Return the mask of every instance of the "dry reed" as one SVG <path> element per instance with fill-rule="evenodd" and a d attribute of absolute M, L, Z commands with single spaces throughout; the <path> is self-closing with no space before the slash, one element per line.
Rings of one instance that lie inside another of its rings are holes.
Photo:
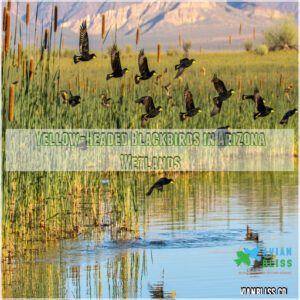
<path fill-rule="evenodd" d="M 141 29 L 137 28 L 136 33 L 136 46 L 138 46 L 140 38 L 140 30 Z"/>
<path fill-rule="evenodd" d="M 102 33 L 101 37 L 102 35 L 102 40 L 104 40 L 105 36 L 105 30 L 106 32 L 105 25 L 105 15 L 102 15 L 102 30 L 101 35 Z"/>
<path fill-rule="evenodd" d="M 8 8 L 4 7 L 3 14 L 3 31 L 6 31 L 6 21 L 7 9 Z"/>
<path fill-rule="evenodd" d="M 18 44 L 18 54 L 17 63 L 18 67 L 20 67 L 22 59 L 22 45 L 20 41 Z"/>
<path fill-rule="evenodd" d="M 8 12 L 6 15 L 6 23 L 5 38 L 4 49 L 5 57 L 8 53 L 10 48 L 10 15 Z"/>
<path fill-rule="evenodd" d="M 161 46 L 159 43 L 157 46 L 157 62 L 160 63 L 161 51 Z"/>
<path fill-rule="evenodd" d="M 30 22 L 30 3 L 27 3 L 26 6 L 26 25 L 28 26 Z"/>
<path fill-rule="evenodd" d="M 29 71 L 29 80 L 32 80 L 33 75 L 34 71 L 34 61 L 32 57 L 30 58 Z"/>
<path fill-rule="evenodd" d="M 9 121 L 12 122 L 13 118 L 14 110 L 14 106 L 15 90 L 15 85 L 13 84 L 11 84 L 9 90 Z"/>
<path fill-rule="evenodd" d="M 257 39 L 256 38 L 256 27 L 254 27 L 253 30 L 253 40 Z"/>
<path fill-rule="evenodd" d="M 54 31 L 56 34 L 57 30 L 58 16 L 58 8 L 59 7 L 55 6 L 54 11 Z"/>

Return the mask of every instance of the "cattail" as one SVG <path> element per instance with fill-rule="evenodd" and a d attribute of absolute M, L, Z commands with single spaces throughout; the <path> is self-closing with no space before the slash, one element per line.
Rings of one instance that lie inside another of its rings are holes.
<path fill-rule="evenodd" d="M 141 29 L 137 28 L 136 35 L 136 46 L 138 46 L 140 37 L 140 30 Z"/>
<path fill-rule="evenodd" d="M 161 50 L 161 46 L 159 43 L 157 46 L 157 62 L 160 63 Z"/>
<path fill-rule="evenodd" d="M 179 38 L 178 43 L 179 41 L 179 46 L 181 49 L 182 45 L 182 37 L 180 33 L 179 34 Z"/>
<path fill-rule="evenodd" d="M 281 72 L 279 80 L 279 85 L 282 86 L 283 82 L 283 76 Z"/>
<path fill-rule="evenodd" d="M 238 79 L 238 91 L 241 92 L 242 83 L 241 78 L 240 76 Z"/>
<path fill-rule="evenodd" d="M 203 66 L 201 69 L 201 71 L 204 77 L 206 74 L 206 68 Z"/>
<path fill-rule="evenodd" d="M 6 15 L 6 25 L 5 38 L 4 51 L 5 55 L 7 55 L 9 51 L 10 45 L 10 15 L 8 12 Z"/>
<path fill-rule="evenodd" d="M 30 22 L 30 3 L 27 3 L 26 6 L 26 25 L 28 26 Z"/>
<path fill-rule="evenodd" d="M 23 77 L 26 78 L 27 74 L 27 64 L 26 60 L 23 60 Z"/>
<path fill-rule="evenodd" d="M 15 85 L 13 84 L 11 84 L 9 90 L 9 121 L 12 122 L 13 118 L 14 109 L 14 105 L 15 89 Z"/>
<path fill-rule="evenodd" d="M 48 29 L 45 29 L 44 36 L 44 49 L 47 49 L 48 43 Z"/>
<path fill-rule="evenodd" d="M 240 23 L 239 29 L 239 33 L 241 36 L 242 32 L 242 23 Z"/>
<path fill-rule="evenodd" d="M 257 39 L 256 38 L 256 27 L 254 27 L 253 30 L 253 40 Z"/>
<path fill-rule="evenodd" d="M 58 31 L 57 30 L 57 26 L 58 16 L 58 8 L 59 7 L 55 6 L 54 11 L 54 32 Z"/>
<path fill-rule="evenodd" d="M 7 10 L 10 11 L 11 7 L 11 0 L 8 0 L 7 5 Z"/>
<path fill-rule="evenodd" d="M 102 15 L 102 40 L 104 40 L 105 36 L 105 15 Z"/>
<path fill-rule="evenodd" d="M 3 14 L 3 31 L 6 31 L 6 23 L 7 9 L 8 8 L 4 7 Z"/>
<path fill-rule="evenodd" d="M 231 46 L 232 40 L 232 39 L 231 35 L 229 35 L 228 40 L 228 41 Z"/>
<path fill-rule="evenodd" d="M 32 80 L 33 74 L 34 65 L 34 61 L 32 57 L 30 58 L 29 71 L 29 80 Z"/>
<path fill-rule="evenodd" d="M 20 67 L 22 59 L 22 45 L 20 41 L 18 44 L 18 54 L 17 63 L 18 67 Z"/>

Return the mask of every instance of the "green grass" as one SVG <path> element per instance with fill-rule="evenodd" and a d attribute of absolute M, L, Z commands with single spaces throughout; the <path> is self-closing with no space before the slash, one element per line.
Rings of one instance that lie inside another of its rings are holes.
<path fill-rule="evenodd" d="M 49 74 L 45 72 L 46 67 L 37 67 L 33 80 L 26 95 L 26 81 L 22 84 L 21 72 L 16 68 L 8 67 L 9 61 L 5 62 L 3 89 L 4 121 L 8 116 L 8 89 L 11 82 L 19 80 L 16 97 L 14 120 L 12 124 L 4 124 L 8 128 L 141 128 L 140 118 L 144 111 L 143 107 L 134 103 L 135 99 L 148 94 L 153 97 L 156 105 L 161 105 L 164 110 L 159 116 L 149 122 L 148 128 L 215 128 L 229 124 L 233 128 L 284 128 L 278 123 L 286 111 L 297 106 L 298 85 L 297 56 L 295 52 L 280 52 L 261 57 L 253 53 L 237 52 L 235 53 L 191 53 L 191 57 L 196 58 L 197 63 L 185 71 L 182 81 L 174 80 L 175 71 L 174 66 L 182 56 L 162 56 L 160 65 L 156 61 L 156 56 L 152 54 L 148 55 L 150 69 L 155 69 L 158 74 L 162 74 L 164 69 L 168 68 L 168 73 L 163 75 L 161 83 L 166 84 L 171 82 L 173 86 L 173 104 L 167 102 L 167 98 L 161 86 L 154 83 L 156 79 L 151 79 L 138 85 L 134 84 L 134 76 L 137 72 L 137 54 L 122 56 L 122 66 L 131 70 L 121 79 L 113 79 L 106 81 L 106 74 L 110 72 L 110 60 L 107 55 L 98 54 L 98 58 L 86 63 L 73 64 L 71 57 L 56 58 L 53 67 L 51 58 L 50 65 L 51 70 Z M 233 88 L 237 92 L 223 106 L 220 114 L 211 119 L 210 112 L 213 106 L 212 99 L 216 94 L 211 79 L 215 72 L 225 83 L 228 89 Z M 253 92 L 254 86 L 258 86 L 268 105 L 273 107 L 275 111 L 271 116 L 253 121 L 254 104 L 249 101 L 241 101 L 241 94 Z M 196 105 L 201 107 L 202 113 L 183 123 L 179 119 L 179 113 L 185 110 L 185 105 L 183 99 L 183 93 L 186 82 L 188 83 Z M 68 89 L 69 82 L 73 93 L 81 96 L 83 102 L 74 108 L 62 103 L 62 99 L 58 94 L 59 90 Z M 101 106 L 99 95 L 106 91 L 113 100 L 111 107 L 107 110 Z M 284 96 L 284 88 L 291 82 L 294 88 L 290 91 L 291 103 Z M 297 118 L 293 117 L 285 128 L 296 128 Z M 201 70 L 203 66 L 206 70 L 206 76 Z M 57 80 L 58 70 L 60 75 L 59 84 Z M 281 75 L 283 80 L 279 85 Z M 239 80 L 242 84 L 239 90 Z M 75 81 L 79 77 L 79 84 Z"/>

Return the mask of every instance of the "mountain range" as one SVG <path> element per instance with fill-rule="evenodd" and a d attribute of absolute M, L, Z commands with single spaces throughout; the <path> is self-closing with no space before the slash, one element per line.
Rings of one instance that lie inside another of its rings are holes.
<path fill-rule="evenodd" d="M 32 14 L 30 28 L 34 30 L 36 8 L 38 4 L 37 26 L 45 28 L 50 27 L 53 6 L 58 5 L 58 24 L 63 27 L 64 47 L 77 48 L 80 24 L 85 18 L 87 22 L 91 49 L 99 49 L 103 46 L 101 40 L 101 20 L 103 13 L 106 18 L 106 29 L 111 31 L 106 41 L 105 48 L 116 38 L 120 45 L 135 45 L 135 30 L 140 27 L 140 43 L 148 50 L 154 50 L 158 42 L 165 48 L 178 46 L 179 32 L 184 40 L 192 40 L 192 48 L 196 50 L 227 50 L 242 49 L 245 39 L 252 39 L 253 30 L 255 26 L 257 43 L 261 40 L 263 31 L 286 16 L 291 14 L 297 21 L 298 15 L 298 2 L 216 2 L 212 1 L 200 2 L 171 2 L 142 0 L 138 2 L 109 1 L 99 2 L 49 2 L 31 3 L 31 10 Z M 25 22 L 25 3 L 19 3 L 18 14 L 22 22 Z M 16 14 L 17 9 L 14 2 L 11 13 Z M 229 36 L 231 36 L 231 44 L 229 44 Z M 242 30 L 240 35 L 240 25 Z"/>

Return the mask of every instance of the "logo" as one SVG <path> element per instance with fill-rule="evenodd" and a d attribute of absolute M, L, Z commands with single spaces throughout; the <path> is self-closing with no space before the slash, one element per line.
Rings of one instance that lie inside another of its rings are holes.
<path fill-rule="evenodd" d="M 236 257 L 234 260 L 235 264 L 239 267 L 243 265 L 250 266 L 254 268 L 267 268 L 265 267 L 272 268 L 291 268 L 293 264 L 292 255 L 292 248 L 264 248 L 256 247 L 252 249 L 244 248 L 242 250 L 236 251 Z"/>

